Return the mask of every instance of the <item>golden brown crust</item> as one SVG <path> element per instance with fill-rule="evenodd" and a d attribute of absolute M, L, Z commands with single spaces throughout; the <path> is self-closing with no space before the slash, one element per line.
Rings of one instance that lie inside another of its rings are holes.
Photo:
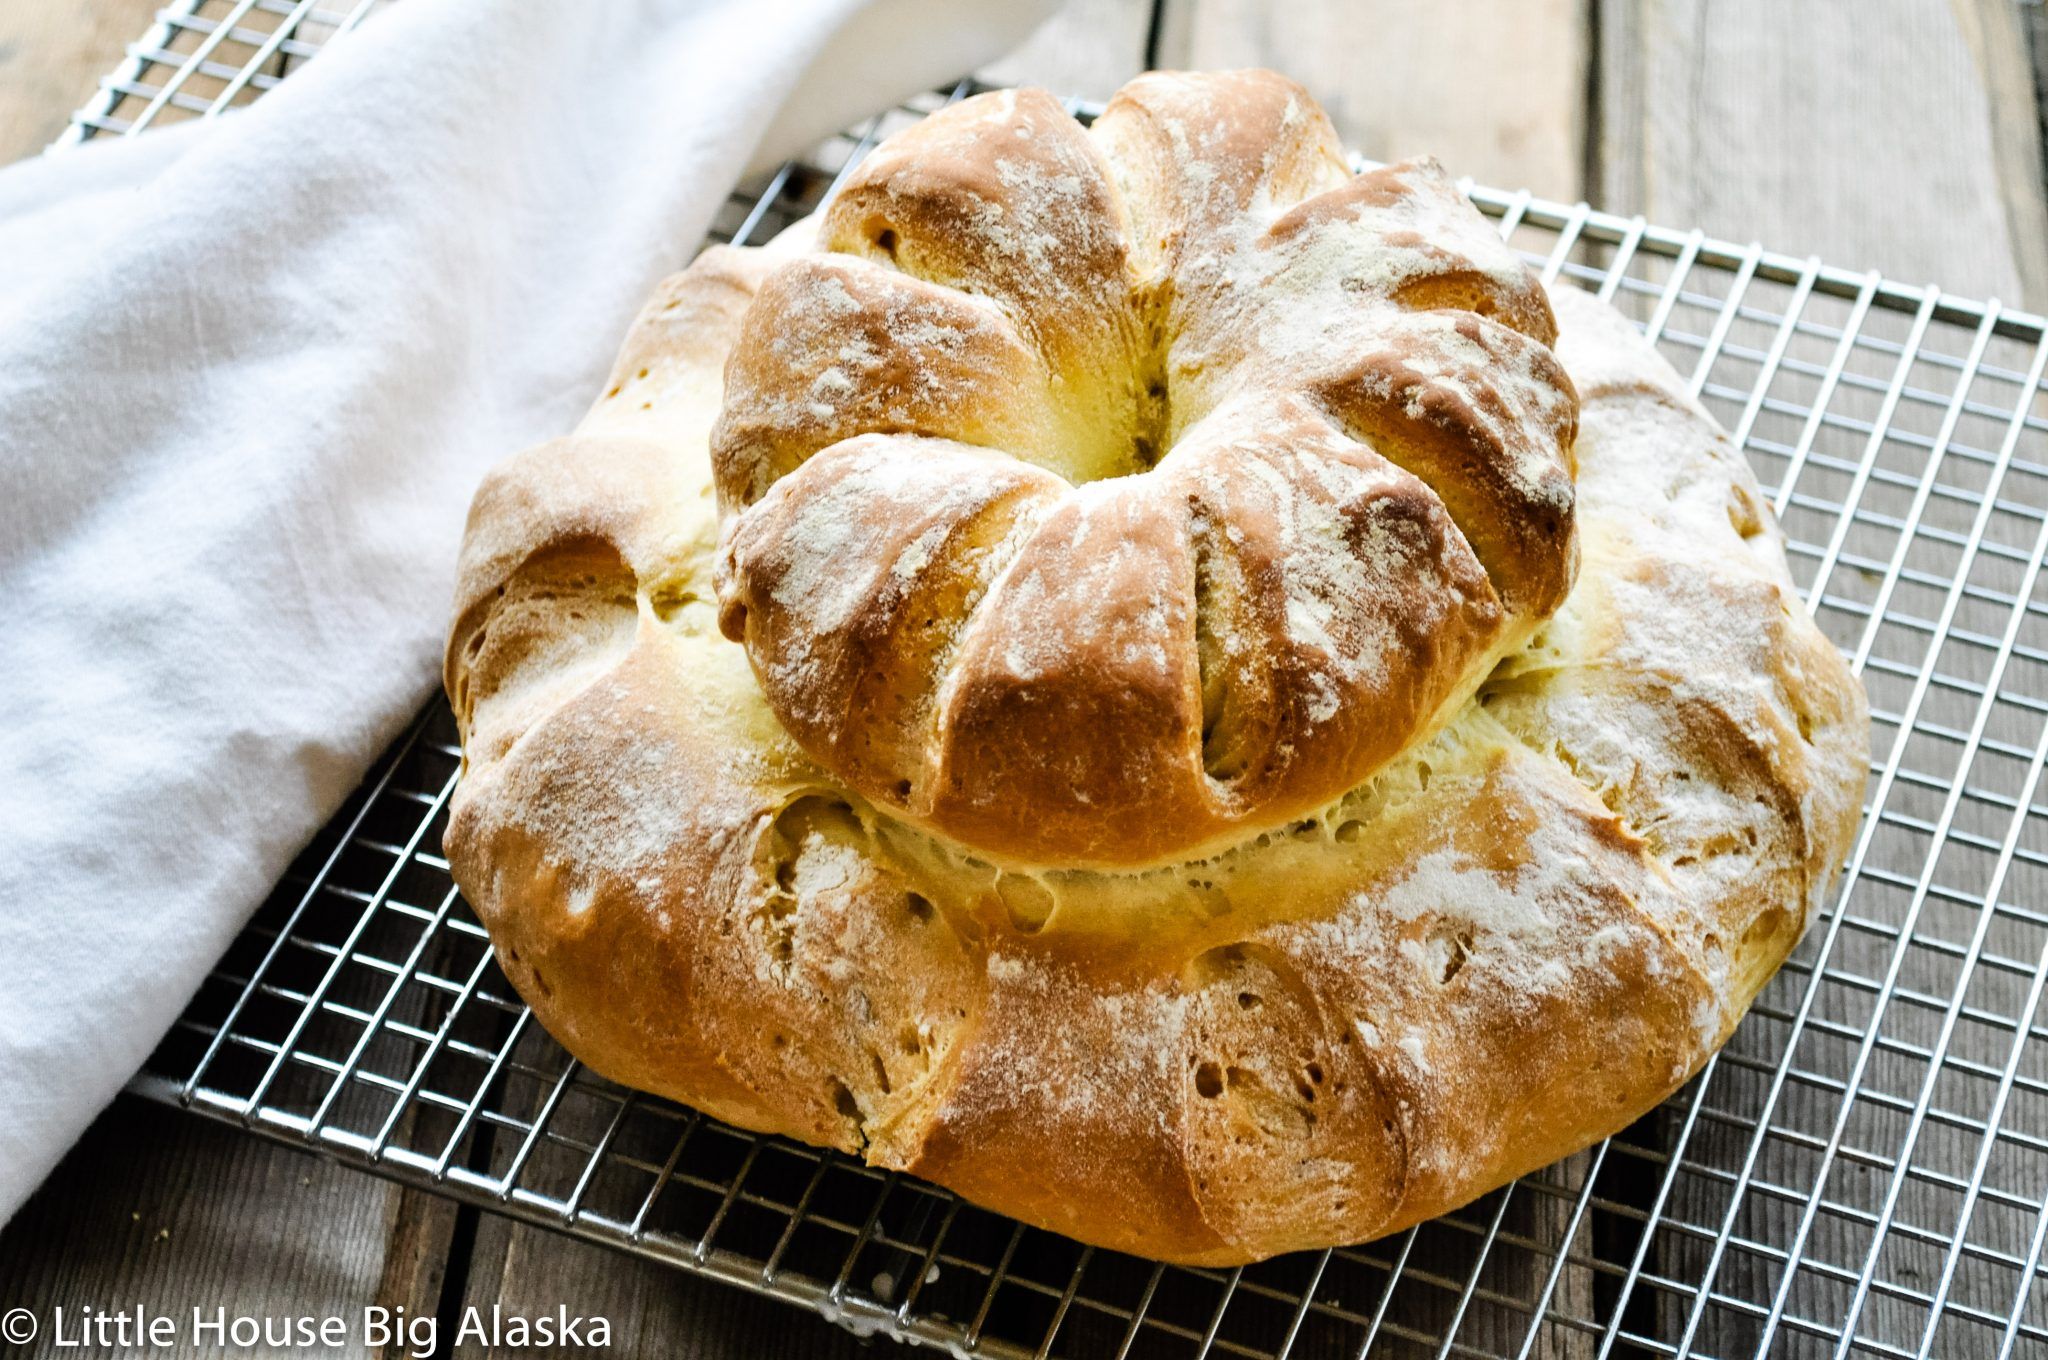
<path fill-rule="evenodd" d="M 890 141 L 852 173 L 821 216 L 818 247 L 771 274 L 741 325 L 712 447 L 726 532 L 718 583 L 724 634 L 745 644 L 773 710 L 808 753 L 873 803 L 1009 863 L 1114 867 L 1159 863 L 1220 847 L 1324 804 L 1427 736 L 1568 591 L 1575 564 L 1570 456 L 1577 401 L 1547 346 L 1555 330 L 1542 290 L 1432 162 L 1348 177 L 1327 120 L 1299 88 L 1268 73 L 1145 76 L 1085 133 L 1042 91 L 1003 92 L 961 102 Z"/>
<path fill-rule="evenodd" d="M 545 1026 L 595 1070 L 748 1127 L 792 1135 L 937 1180 L 988 1206 L 1093 1242 L 1165 1259 L 1222 1264 L 1393 1232 L 1626 1125 L 1699 1067 L 1794 943 L 1854 832 L 1869 734 L 1862 690 L 1792 597 L 1777 534 L 1744 462 L 1624 321 L 1580 293 L 1558 291 L 1559 353 L 1585 403 L 1578 452 L 1583 572 L 1563 606 L 1429 739 L 1321 808 L 1208 854 L 1126 871 L 1003 866 L 878 808 L 814 762 L 771 710 L 744 649 L 720 636 L 713 597 L 716 520 L 708 446 L 720 361 L 774 256 L 717 250 L 664 286 L 629 336 L 612 385 L 576 435 L 507 460 L 478 494 L 465 545 L 447 672 L 469 762 L 453 806 L 447 853 L 511 980 Z M 1285 540 L 1248 535 L 1248 555 Z"/>

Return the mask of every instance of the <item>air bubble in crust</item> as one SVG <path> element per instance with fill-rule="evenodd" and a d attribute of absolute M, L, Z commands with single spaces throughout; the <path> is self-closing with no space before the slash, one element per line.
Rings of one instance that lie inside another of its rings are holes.
<path fill-rule="evenodd" d="M 1433 962 L 1432 972 L 1438 985 L 1448 987 L 1463 969 L 1472 952 L 1474 940 L 1471 931 L 1444 920 L 1440 920 L 1432 925 L 1427 940 L 1428 955 Z"/>
<path fill-rule="evenodd" d="M 996 892 L 1013 926 L 1022 933 L 1035 934 L 1044 929 L 1057 907 L 1057 900 L 1049 888 L 1039 881 L 1028 876 L 1004 873 L 996 880 Z"/>
<path fill-rule="evenodd" d="M 752 864 L 758 885 L 750 918 L 775 966 L 786 970 L 794 964 L 797 931 L 803 902 L 799 886 L 800 862 L 813 845 L 835 835 L 844 838 L 859 835 L 859 822 L 845 800 L 822 794 L 809 794 L 792 800 L 767 820 L 756 840 Z"/>

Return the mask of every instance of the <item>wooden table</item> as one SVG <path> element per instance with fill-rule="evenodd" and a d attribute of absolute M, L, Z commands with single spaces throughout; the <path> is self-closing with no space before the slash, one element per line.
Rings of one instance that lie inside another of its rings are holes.
<path fill-rule="evenodd" d="M 2035 0 L 1421 0 L 1074 0 L 1043 32 L 984 74 L 1099 98 L 1145 66 L 1270 64 L 1302 79 L 1325 103 L 1350 142 L 1375 157 L 1431 150 L 1461 174 L 1721 234 L 2048 310 L 2048 210 L 2044 205 L 2039 89 L 2048 57 L 2048 18 Z M 352 1314 L 368 1303 L 449 1317 L 467 1303 L 533 1314 L 559 1305 L 612 1320 L 611 1356 L 832 1357 L 898 1352 L 887 1342 L 863 1343 L 791 1309 L 366 1177 L 139 1100 L 118 1101 L 0 1238 L 0 1307 L 133 1307 L 182 1312 L 197 1303 L 248 1313 Z M 147 21 L 157 0 L 102 0 L 71 6 L 0 0 L 0 162 L 43 145 Z"/>

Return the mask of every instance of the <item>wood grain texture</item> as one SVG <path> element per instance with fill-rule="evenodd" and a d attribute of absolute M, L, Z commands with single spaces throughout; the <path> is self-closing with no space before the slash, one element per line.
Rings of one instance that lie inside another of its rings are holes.
<path fill-rule="evenodd" d="M 1587 0 L 1306 0 L 1279 6 L 1258 0 L 1164 0 L 1159 64 L 1192 67 L 1272 66 L 1302 82 L 1327 109 L 1348 144 L 1379 160 L 1430 152 L 1457 174 L 1572 201 L 1582 195 L 1589 53 Z"/>
<path fill-rule="evenodd" d="M 147 29 L 160 0 L 95 0 L 86 4 L 56 4 L 41 0 L 0 0 L 0 165 L 38 152 L 66 127 L 69 114 L 93 93 L 97 80 L 118 62 L 124 47 Z"/>
<path fill-rule="evenodd" d="M 2027 43 L 2033 78 L 2035 125 L 2038 139 L 2044 144 L 2042 178 L 2048 183 L 2048 4 L 2029 0 L 2019 8 L 2021 26 Z"/>
<path fill-rule="evenodd" d="M 2014 250 L 2014 263 L 2020 283 L 2019 299 L 2037 308 L 2048 304 L 2048 180 L 2044 180 L 2041 125 L 2038 120 L 2038 93 L 2025 17 L 2012 0 L 1951 0 L 1961 34 L 1978 70 L 1985 92 L 1992 156 L 1992 171 Z"/>
<path fill-rule="evenodd" d="M 2038 281 L 2048 269 L 2048 240 L 2039 231 L 2040 171 L 2023 166 L 2034 114 L 2012 69 L 2025 61 L 2010 0 L 1815 0 L 1790 6 L 1778 0 L 1604 0 L 1599 7 L 1600 106 L 1594 199 L 1603 206 L 1799 254 L 1814 253 L 1847 268 L 1875 267 L 1906 281 L 1936 280 L 1955 291 L 2041 305 Z"/>
<path fill-rule="evenodd" d="M 550 1314 L 559 1306 L 586 1316 L 604 1316 L 611 1321 L 611 1345 L 605 1350 L 568 1348 L 549 1352 L 560 1360 L 619 1360 L 623 1357 L 669 1360 L 875 1360 L 929 1353 L 879 1337 L 864 1341 L 800 1309 L 667 1267 L 495 1216 L 486 1216 L 480 1223 L 465 1303 L 487 1317 L 496 1305 L 508 1316 Z M 512 1360 L 527 1353 L 468 1342 L 453 1349 L 457 1360 Z"/>
<path fill-rule="evenodd" d="M 984 81 L 998 85 L 1040 85 L 1060 95 L 1103 101 L 1146 66 L 1146 46 L 1154 14 L 1153 0 L 1069 0 L 1025 44 L 978 73 Z"/>
<path fill-rule="evenodd" d="M 226 1307 L 230 1316 L 277 1314 L 357 1317 L 364 1306 L 378 1301 L 432 1307 L 417 1288 L 417 1276 L 389 1251 L 403 1196 L 394 1186 L 174 1110 L 125 1096 L 106 1112 L 0 1236 L 0 1301 L 33 1310 L 45 1323 L 34 1354 L 65 1354 L 50 1347 L 52 1310 L 146 1308 L 178 1318 L 186 1335 L 192 1307 Z M 205 1354 L 189 1347 L 158 1355 Z"/>

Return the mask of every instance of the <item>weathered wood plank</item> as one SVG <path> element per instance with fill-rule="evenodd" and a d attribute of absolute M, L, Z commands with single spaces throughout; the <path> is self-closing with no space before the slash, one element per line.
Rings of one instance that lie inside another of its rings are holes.
<path fill-rule="evenodd" d="M 566 1360 L 634 1360 L 851 1360 L 923 1353 L 880 1337 L 865 1342 L 807 1312 L 647 1260 L 627 1256 L 493 1215 L 480 1222 L 466 1303 L 488 1319 L 495 1304 L 506 1317 L 551 1315 L 559 1305 L 587 1317 L 605 1316 L 611 1324 L 609 1349 L 568 1348 L 549 1352 Z M 469 1343 L 454 1348 L 458 1360 L 507 1360 L 532 1353 Z"/>
<path fill-rule="evenodd" d="M 1573 201 L 1582 193 L 1589 60 L 1586 0 L 1465 0 L 1452 7 L 1427 0 L 1311 0 L 1272 6 L 1257 0 L 1164 0 L 1159 64 L 1191 67 L 1270 66 L 1298 79 L 1324 104 L 1348 144 L 1377 159 L 1434 153 L 1455 173 Z"/>
<path fill-rule="evenodd" d="M 2024 17 L 2012 0 L 1952 0 L 1962 34 L 1983 79 L 1992 148 L 1993 172 L 2011 237 L 2020 285 L 2019 298 L 2037 307 L 2048 304 L 2048 181 L 2044 177 L 2039 95 Z"/>
<path fill-rule="evenodd" d="M 85 5 L 57 5 L 34 0 L 0 0 L 0 165 L 38 152 L 66 127 L 69 113 L 93 94 L 97 80 L 116 64 L 124 48 L 147 29 L 160 0 L 99 0 Z"/>
<path fill-rule="evenodd" d="M 454 1239 L 460 1209 L 453 1201 L 410 1187 L 397 1189 L 384 1235 L 385 1247 L 383 1267 L 373 1299 L 391 1317 L 397 1317 L 401 1308 L 409 1318 L 431 1314 L 441 1302 L 452 1253 L 463 1249 Z"/>
<path fill-rule="evenodd" d="M 1154 15 L 1154 0 L 1070 0 L 1023 45 L 982 70 L 981 78 L 998 85 L 1040 85 L 1058 94 L 1101 101 L 1107 99 L 1120 85 L 1146 67 L 1146 47 Z"/>
<path fill-rule="evenodd" d="M 2048 5 L 2032 0 L 2024 0 L 2019 9 L 2021 25 L 2027 43 L 2032 69 L 2035 98 L 2037 138 L 2048 144 Z M 2044 154 L 2043 175 L 2048 178 L 2048 154 Z"/>
<path fill-rule="evenodd" d="M 2018 16 L 2009 0 L 1820 0 L 1796 6 L 1757 0 L 1603 0 L 1594 198 L 1615 209 L 1918 281 L 2039 306 L 2044 256 L 2039 139 Z M 1783 1191 L 1748 1190 L 1730 1220 L 1726 1186 L 1695 1175 L 1679 1180 L 1666 1216 L 1712 1232 L 1728 1221 L 1736 1237 L 1788 1248 L 1813 1195 L 1824 1201 L 1801 1246 L 1806 1262 L 1910 1283 L 1938 1269 L 1940 1251 L 1894 1234 L 1874 1260 L 1863 1216 L 1883 1210 L 1895 1173 L 1869 1163 L 1902 1155 L 1907 1120 L 1864 1097 L 1843 1117 L 1842 1097 L 1819 1083 L 1848 1080 L 1865 1025 L 1902 1044 L 1932 1048 L 1942 1027 L 1940 1009 L 1896 1001 L 1879 1010 L 1864 996 L 1824 983 L 1816 1012 L 1854 1037 L 1804 1030 L 1792 1064 L 1808 1076 L 1788 1084 L 1770 1113 L 1772 1133 L 1756 1145 L 1755 1180 Z M 1720 1067 L 1686 1160 L 1734 1174 L 1747 1163 L 1767 1094 L 1763 1073 L 1780 1060 L 1786 1025 L 1752 1020 L 1730 1045 L 1763 1070 Z M 1937 954 L 1852 930 L 1840 937 L 1826 963 L 1859 976 L 1882 977 L 1900 948 L 1901 985 L 1944 1002 L 1960 982 Z M 1782 1281 L 1782 1267 L 1738 1248 L 1724 1255 L 1713 1285 L 1721 1294 L 1768 1308 Z M 1923 1127 L 1912 1152 L 1915 1165 L 1966 1177 L 1979 1136 L 1937 1121 Z M 1789 1313 L 1840 1326 L 1850 1291 L 1808 1265 L 1787 1290 Z M 1859 1087 L 1911 1104 L 1930 1080 L 1925 1063 L 1882 1053 L 1861 1072 Z M 1929 438 L 1956 379 L 1952 371 L 1921 365 L 1911 380 L 1939 398 L 1899 409 L 1894 430 Z M 1868 866 L 1912 883 L 1933 847 L 1924 839 L 1892 829 L 1875 841 Z M 1733 1309 L 1707 1309 L 1700 1330 L 1703 1350 L 1744 1354 L 1761 1335 L 1756 1318 Z M 1900 1221 L 1945 1235 L 1953 1229 L 1954 1203 L 1909 1180 L 1898 1197 Z M 1857 1319 L 1862 1333 L 1900 1346 L 1917 1343 L 1919 1318 L 1879 1297 Z M 1903 922 L 1907 896 L 1866 879 L 1850 910 L 1889 926 Z M 1689 1283 L 1705 1268 L 1705 1248 L 1673 1238 L 1658 1242 L 1661 1273 Z M 1921 523 L 1960 537 L 1976 509 L 1966 498 L 1934 498 Z M 1841 388 L 1829 403 L 1836 418 L 1866 422 L 1880 415 L 1879 391 Z M 1873 520 L 1850 533 L 1849 552 L 1883 563 L 1897 539 Z M 1935 906 L 1918 928 L 1945 939 L 1968 939 L 1971 913 Z M 1823 430 L 1818 449 L 1852 466 L 1865 455 L 1860 430 Z M 1914 748 L 1913 765 L 1937 778 L 1988 779 L 1989 774 L 1950 769 L 1955 751 Z M 1877 452 L 1887 471 L 1917 479 L 1926 455 L 1900 440 Z M 1838 1123 L 1854 1155 L 1836 1158 L 1823 1179 L 1818 1155 L 1783 1132 L 1827 1142 Z M 1799 490 L 1824 504 L 1846 492 L 1846 478 L 1808 466 Z M 1936 694 L 1922 716 L 1968 728 L 1968 696 Z M 1983 869 L 1944 858 L 1943 884 L 1961 894 L 1984 890 Z M 1862 509 L 1904 516 L 1908 494 L 1874 486 L 1862 495 Z M 1878 652 L 1917 664 L 1924 639 L 1897 631 Z M 1659 1329 L 1680 1331 L 1691 1301 L 1659 1294 Z M 1987 1275 L 1964 1267 L 1956 1298 L 1996 1312 L 2005 1303 L 1971 1296 Z M 1782 1010 L 1794 1009 L 1806 979 L 1788 974 L 1766 994 Z M 1772 417 L 1756 433 L 1789 444 L 1799 422 Z M 1999 1223 L 1977 1241 L 2008 1252 L 2025 1246 Z M 1859 352 L 1854 368 L 1882 380 L 1892 367 L 1884 356 Z M 1938 574 L 1956 565 L 1921 542 L 1913 559 Z M 1856 571 L 1838 568 L 1830 589 L 1867 595 Z M 1834 528 L 1804 511 L 1787 525 L 1808 537 Z M 2005 1053 L 1988 1049 L 1957 1053 L 1996 1071 Z M 1866 329 L 1897 339 L 1904 320 L 1879 316 Z M 1974 446 L 1998 434 L 1966 426 L 1957 438 Z M 1959 622 L 1996 636 L 2004 617 Z M 1943 1079 L 1940 1099 L 1970 1107 L 1964 1095 Z M 1974 476 L 1958 465 L 1944 475 L 1967 488 Z M 1960 353 L 1962 337 L 1950 332 L 1935 347 Z"/>
<path fill-rule="evenodd" d="M 400 1215 L 401 1193 L 383 1182 L 171 1109 L 126 1097 L 113 1105 L 0 1235 L 0 1300 L 33 1311 L 44 1325 L 37 1346 L 48 1348 L 53 1310 L 145 1308 L 177 1319 L 185 1345 L 159 1354 L 193 1355 L 213 1352 L 190 1344 L 191 1309 L 226 1308 L 228 1315 L 347 1317 L 352 1335 L 363 1308 L 373 1303 L 433 1310 L 432 1287 L 388 1246 Z M 369 1354 L 359 1346 L 343 1354 Z"/>
<path fill-rule="evenodd" d="M 1608 0 L 1599 6 L 1600 100 L 1595 197 L 1603 206 L 1798 253 L 1815 253 L 1840 266 L 1878 268 L 1897 277 L 2039 306 L 2041 280 L 2048 277 L 2048 234 L 2042 231 L 2038 136 L 2018 19 L 2009 0 L 1817 0 L 1796 6 L 1765 0 Z"/>

